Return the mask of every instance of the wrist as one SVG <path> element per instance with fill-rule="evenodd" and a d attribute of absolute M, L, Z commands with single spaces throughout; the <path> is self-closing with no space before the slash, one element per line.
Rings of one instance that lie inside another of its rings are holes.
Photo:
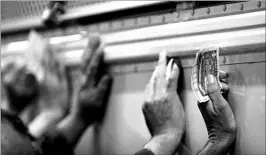
<path fill-rule="evenodd" d="M 200 155 L 205 155 L 209 154 L 216 155 L 223 155 L 228 153 L 231 147 L 234 142 L 235 138 L 235 133 L 218 133 L 220 134 L 216 134 L 216 136 L 209 137 L 209 139 L 202 150 L 197 154 Z"/>
<path fill-rule="evenodd" d="M 183 135 L 183 132 L 180 132 L 171 130 L 167 130 L 160 134 L 157 134 L 153 136 L 152 137 L 147 144 L 143 147 L 151 151 L 156 155 L 163 154 L 173 154 L 178 146 Z"/>

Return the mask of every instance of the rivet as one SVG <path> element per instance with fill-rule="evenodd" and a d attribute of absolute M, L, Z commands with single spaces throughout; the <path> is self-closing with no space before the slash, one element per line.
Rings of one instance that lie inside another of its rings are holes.
<path fill-rule="evenodd" d="M 223 10 L 225 13 L 226 9 L 226 5 L 223 6 Z"/>
<path fill-rule="evenodd" d="M 240 10 L 242 11 L 244 9 L 244 5 L 242 4 L 240 4 Z"/>
<path fill-rule="evenodd" d="M 121 27 L 124 27 L 125 26 L 125 22 L 126 21 L 122 20 L 121 25 Z"/>
<path fill-rule="evenodd" d="M 164 23 L 166 20 L 165 16 L 162 17 L 162 22 Z"/>
<path fill-rule="evenodd" d="M 151 22 L 151 17 L 149 15 L 148 20 L 148 24 L 152 23 Z"/>
<path fill-rule="evenodd" d="M 179 18 L 180 14 L 180 12 L 176 12 L 175 14 L 176 18 Z"/>
<path fill-rule="evenodd" d="M 210 8 L 207 8 L 206 13 L 209 14 L 210 14 Z"/>
<path fill-rule="evenodd" d="M 261 6 L 261 1 L 258 1 L 257 3 L 257 7 L 260 8 Z"/>
<path fill-rule="evenodd" d="M 108 24 L 108 28 L 111 29 L 113 29 L 113 23 L 109 22 Z"/>
<path fill-rule="evenodd" d="M 138 66 L 134 66 L 134 72 L 138 72 Z"/>
<path fill-rule="evenodd" d="M 133 19 L 134 26 L 135 25 L 139 24 L 138 23 L 137 18 Z"/>
<path fill-rule="evenodd" d="M 194 9 L 192 9 L 191 14 L 193 17 L 195 13 Z"/>
<path fill-rule="evenodd" d="M 224 56 L 222 62 L 224 65 L 226 62 L 226 58 Z"/>

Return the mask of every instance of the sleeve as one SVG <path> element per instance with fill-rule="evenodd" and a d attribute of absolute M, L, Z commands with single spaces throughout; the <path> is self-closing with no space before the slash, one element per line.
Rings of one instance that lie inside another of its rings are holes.
<path fill-rule="evenodd" d="M 65 137 L 56 130 L 49 130 L 49 132 L 46 132 L 37 142 L 37 143 L 41 149 L 43 154 L 46 155 L 56 155 L 60 154 L 69 155 L 74 155 L 74 150 L 73 146 L 69 145 Z"/>
<path fill-rule="evenodd" d="M 147 149 L 143 149 L 134 154 L 135 155 L 153 155 L 155 154 L 151 151 Z"/>

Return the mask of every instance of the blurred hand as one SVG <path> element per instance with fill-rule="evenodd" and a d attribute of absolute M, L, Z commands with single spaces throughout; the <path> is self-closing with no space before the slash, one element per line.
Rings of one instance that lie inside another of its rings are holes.
<path fill-rule="evenodd" d="M 208 74 L 207 79 L 208 82 L 207 87 L 208 94 L 210 98 L 210 101 L 203 103 L 199 103 L 198 105 L 203 117 L 207 127 L 208 133 L 208 141 L 203 150 L 198 153 L 203 154 L 222 155 L 228 152 L 231 145 L 234 141 L 236 133 L 236 124 L 235 120 L 234 115 L 230 106 L 227 102 L 222 95 L 219 87 L 217 82 L 213 76 Z M 228 85 L 221 79 L 225 79 L 228 75 L 228 74 L 220 70 L 220 79 L 222 84 L 222 88 L 223 88 L 225 92 L 229 89 Z"/>
<path fill-rule="evenodd" d="M 44 78 L 40 83 L 40 88 L 41 90 L 40 95 L 41 101 L 45 102 L 46 103 L 41 105 L 43 105 L 42 110 L 44 111 L 48 110 L 49 111 L 54 110 L 58 110 L 66 112 L 69 107 L 70 100 L 69 96 L 68 87 L 67 76 L 65 67 L 59 62 L 52 48 L 53 47 L 48 47 L 47 53 L 47 57 L 42 60 L 44 65 L 45 75 L 44 73 Z"/>
<path fill-rule="evenodd" d="M 67 113 L 69 109 L 70 101 L 70 96 L 68 88 L 68 84 L 66 71 L 63 65 L 57 60 L 54 52 L 52 47 L 48 46 L 45 57 L 43 57 L 42 62 L 44 70 L 44 78 L 40 82 L 40 91 L 39 102 L 38 106 L 34 110 L 38 112 L 38 115 L 30 122 L 29 126 L 29 130 L 32 135 L 36 137 L 42 136 L 45 132 L 54 127 L 57 123 L 63 119 Z"/>
<path fill-rule="evenodd" d="M 79 78 L 79 82 L 77 91 L 75 95 L 76 97 L 76 101 L 73 106 L 70 113 L 74 114 L 87 123 L 91 123 L 92 122 L 100 119 L 104 114 L 106 106 L 107 99 L 111 88 L 112 80 L 110 76 L 106 74 L 103 75 L 103 68 L 101 68 L 103 61 L 103 50 L 100 46 L 100 41 L 99 36 L 94 35 L 89 38 L 89 44 L 84 54 L 83 58 L 84 58 L 83 62 L 81 66 L 81 73 Z"/>
<path fill-rule="evenodd" d="M 37 97 L 38 93 L 38 83 L 34 75 L 30 73 L 25 64 L 23 60 L 19 59 L 15 59 L 17 60 L 3 62 L 1 65 L 1 79 L 2 85 L 5 90 L 5 94 L 8 101 L 6 107 L 9 112 L 16 114 L 18 114 L 23 111 L 26 106 L 27 106 Z"/>

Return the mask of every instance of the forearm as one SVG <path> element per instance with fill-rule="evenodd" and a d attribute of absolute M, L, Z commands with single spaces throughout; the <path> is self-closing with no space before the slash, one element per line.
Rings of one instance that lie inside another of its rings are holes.
<path fill-rule="evenodd" d="M 230 134 L 225 136 L 221 139 L 212 139 L 208 140 L 205 146 L 204 147 L 197 155 L 224 155 L 228 153 L 234 142 L 235 138 L 235 134 Z"/>
<path fill-rule="evenodd" d="M 144 147 L 144 148 L 149 150 L 153 152 L 155 155 L 168 154 L 166 155 L 174 154 L 180 142 L 183 135 L 183 131 L 178 132 L 174 131 L 172 131 L 159 135 L 157 135 L 153 137 L 152 138 Z"/>
<path fill-rule="evenodd" d="M 88 121 L 86 122 L 76 115 L 70 113 L 68 116 L 57 125 L 57 130 L 63 135 L 64 135 L 68 142 L 71 146 L 75 147 L 75 146 L 82 135 L 87 128 L 92 122 L 93 121 Z"/>

